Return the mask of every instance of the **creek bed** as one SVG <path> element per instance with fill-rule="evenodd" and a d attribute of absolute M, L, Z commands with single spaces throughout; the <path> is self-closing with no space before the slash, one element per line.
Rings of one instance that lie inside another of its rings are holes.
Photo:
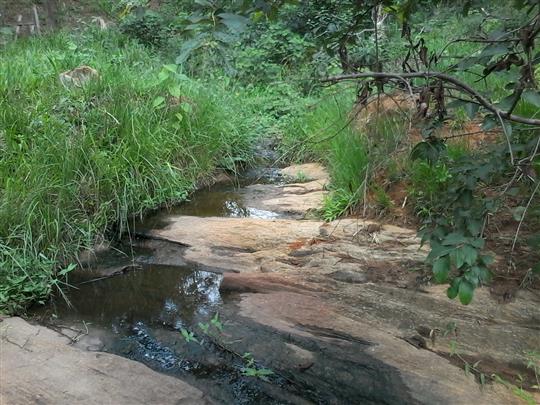
<path fill-rule="evenodd" d="M 108 352 L 141 362 L 155 370 L 175 376 L 202 390 L 213 401 L 226 404 L 385 403 L 413 403 L 397 371 L 368 354 L 372 343 L 319 328 L 296 325 L 297 333 L 286 332 L 242 315 L 240 305 L 243 295 L 238 292 L 220 292 L 222 274 L 185 261 L 183 257 L 184 246 L 164 241 L 143 238 L 124 241 L 113 249 L 100 252 L 88 262 L 87 269 L 78 270 L 69 278 L 73 287 L 65 290 L 65 297 L 57 297 L 47 305 L 33 309 L 32 316 L 39 321 L 74 337 L 74 344 L 87 350 Z M 286 212 L 274 212 L 257 205 L 257 199 L 246 199 L 246 189 L 252 184 L 281 184 L 283 180 L 274 168 L 253 172 L 236 184 L 223 184 L 195 193 L 188 203 L 152 214 L 136 225 L 135 229 L 157 229 L 166 225 L 168 217 L 182 215 L 205 217 L 257 218 L 262 219 L 295 218 Z"/>

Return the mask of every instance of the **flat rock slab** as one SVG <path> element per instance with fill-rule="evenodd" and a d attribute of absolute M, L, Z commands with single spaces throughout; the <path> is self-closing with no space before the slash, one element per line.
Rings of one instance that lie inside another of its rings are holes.
<path fill-rule="evenodd" d="M 512 370 L 510 375 L 527 374 L 524 352 L 540 348 L 539 317 L 540 296 L 523 290 L 512 303 L 502 305 L 489 295 L 488 289 L 478 289 L 472 304 L 467 307 L 446 297 L 445 287 L 428 284 L 429 272 L 423 264 L 426 254 L 421 248 L 415 231 L 394 226 L 353 219 L 345 219 L 331 223 L 307 220 L 267 220 L 244 218 L 203 218 L 178 216 L 170 218 L 168 227 L 151 231 L 147 235 L 187 245 L 183 258 L 191 262 L 226 272 L 222 284 L 222 290 L 254 295 L 292 292 L 309 296 L 314 294 L 329 307 L 333 307 L 336 315 L 347 313 L 350 320 L 348 334 L 369 329 L 366 324 L 402 340 L 403 345 L 412 339 L 425 348 L 446 357 L 450 355 L 453 341 L 457 341 L 460 354 L 470 360 L 471 365 L 481 359 L 480 368 L 487 375 L 504 370 Z M 401 356 L 398 351 L 388 349 L 387 361 L 397 361 L 392 356 Z M 418 330 L 433 330 L 433 340 L 427 336 L 419 336 Z M 440 369 L 432 378 L 446 379 L 444 370 Z M 405 372 L 411 372 L 405 361 L 398 365 Z M 447 362 L 433 353 L 432 361 Z M 312 317 L 317 318 L 318 311 L 313 308 Z"/>
<path fill-rule="evenodd" d="M 325 188 L 330 178 L 322 165 L 314 163 L 307 163 L 309 164 L 294 165 L 280 170 L 281 175 L 290 183 L 284 185 L 266 184 L 255 184 L 247 186 L 239 191 L 246 206 L 253 207 L 277 213 L 286 214 L 293 216 L 304 216 L 310 211 L 319 209 L 322 205 L 325 194 Z"/>
<path fill-rule="evenodd" d="M 177 379 L 153 371 L 144 365 L 115 355 L 104 353 L 88 352 L 69 346 L 70 340 L 47 328 L 30 324 L 20 318 L 8 318 L 0 322 L 0 403 L 8 405 L 27 404 L 100 404 L 122 405 L 147 404 L 203 404 L 208 403 L 201 391 Z"/>
<path fill-rule="evenodd" d="M 501 385 L 490 385 L 482 388 L 475 381 L 473 376 L 454 366 L 433 352 L 416 348 L 402 339 L 393 336 L 383 329 L 375 328 L 369 323 L 339 314 L 336 308 L 312 294 L 300 294 L 289 291 L 274 291 L 263 294 L 242 294 L 240 305 L 240 315 L 251 319 L 255 322 L 272 328 L 289 337 L 289 341 L 304 346 L 282 356 L 277 350 L 271 351 L 274 341 L 261 343 L 253 350 L 266 359 L 272 358 L 274 362 L 287 364 L 296 362 L 307 370 L 303 371 L 303 380 L 318 379 L 320 385 L 330 384 L 328 391 L 345 395 L 347 390 L 354 391 L 347 397 L 340 397 L 336 403 L 356 403 L 415 404 L 521 404 L 522 402 Z M 324 346 L 322 354 L 314 344 L 316 340 L 330 343 L 330 347 Z M 340 382 L 348 387 L 334 388 Z M 304 338 L 312 344 L 304 344 Z M 275 332 L 276 340 L 279 333 Z"/>

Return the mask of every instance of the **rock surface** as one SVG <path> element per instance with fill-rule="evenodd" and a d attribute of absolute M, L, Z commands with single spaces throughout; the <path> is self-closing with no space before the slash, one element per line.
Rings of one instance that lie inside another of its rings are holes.
<path fill-rule="evenodd" d="M 472 305 L 464 306 L 447 298 L 443 287 L 431 285 L 429 274 L 423 263 L 426 252 L 420 247 L 415 231 L 351 218 L 328 223 L 316 220 L 298 220 L 321 204 L 328 176 L 319 165 L 302 165 L 284 169 L 282 174 L 293 181 L 301 179 L 305 183 L 256 185 L 245 187 L 240 192 L 247 207 L 286 214 L 279 217 L 251 218 L 172 215 L 161 217 L 157 228 L 140 230 L 143 249 L 169 242 L 167 249 L 158 249 L 152 260 L 159 263 L 188 263 L 199 269 L 224 273 L 220 291 L 226 299 L 219 312 L 227 320 L 226 333 L 232 349 L 239 353 L 252 352 L 268 366 L 280 373 L 281 383 L 261 385 L 270 399 L 288 403 L 437 404 L 520 404 L 520 400 L 501 384 L 490 384 L 482 388 L 473 377 L 462 372 L 465 360 L 471 365 L 480 359 L 477 368 L 488 376 L 494 372 L 510 379 L 518 374 L 527 375 L 523 353 L 527 350 L 540 350 L 540 298 L 536 292 L 521 291 L 511 303 L 501 305 L 484 289 L 477 290 Z M 55 332 L 12 318 L 0 323 L 2 355 L 2 394 L 9 404 L 41 401 L 45 403 L 115 403 L 204 403 L 209 400 L 197 389 L 182 381 L 158 374 L 138 363 L 107 354 L 81 351 Z M 99 338 L 84 343 L 91 350 L 100 350 Z M 459 355 L 450 356 L 452 344 Z M 175 336 L 167 347 L 176 345 Z"/>
<path fill-rule="evenodd" d="M 208 403 L 201 391 L 177 379 L 157 373 L 139 363 L 106 353 L 87 352 L 70 346 L 70 340 L 45 327 L 32 325 L 19 318 L 9 318 L 0 322 L 0 403 L 8 405 L 29 404 L 100 404 L 122 405 L 143 404 L 201 404 Z"/>
<path fill-rule="evenodd" d="M 536 293 L 524 291 L 511 304 L 501 305 L 484 289 L 479 289 L 472 304 L 464 306 L 447 298 L 443 287 L 429 284 L 429 273 L 423 263 L 426 253 L 420 246 L 415 231 L 356 219 L 345 219 L 329 223 L 314 220 L 235 218 L 172 216 L 164 228 L 147 231 L 147 236 L 185 245 L 184 258 L 193 264 L 225 272 L 221 291 L 241 293 L 241 313 L 257 322 L 286 330 L 290 333 L 300 333 L 295 325 L 302 323 L 344 333 L 376 343 L 372 351 L 378 359 L 399 369 L 407 386 L 420 403 L 511 403 L 517 400 L 506 392 L 499 392 L 499 398 L 480 390 L 475 382 L 463 376 L 463 371 L 448 362 L 447 357 L 462 368 L 465 364 L 455 356 L 450 356 L 454 342 L 461 357 L 472 363 L 481 360 L 479 368 L 484 374 L 501 373 L 515 376 L 519 373 L 530 373 L 525 366 L 524 351 L 540 349 L 540 297 Z M 262 190 L 258 201 L 268 208 L 276 201 L 276 205 L 298 208 L 297 212 L 305 212 L 313 206 L 312 199 L 320 202 L 326 177 L 318 173 L 319 179 L 300 185 L 291 185 L 289 191 L 305 186 L 305 192 L 287 192 L 286 205 L 282 196 L 265 199 L 269 194 Z M 293 178 L 298 169 L 287 169 Z M 312 185 L 313 181 L 319 181 L 318 186 Z"/>

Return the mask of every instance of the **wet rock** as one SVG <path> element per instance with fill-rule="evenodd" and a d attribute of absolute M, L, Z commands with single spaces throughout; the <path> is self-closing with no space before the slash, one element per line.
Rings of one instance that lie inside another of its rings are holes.
<path fill-rule="evenodd" d="M 487 289 L 479 289 L 475 294 L 475 299 L 468 307 L 447 298 L 444 286 L 431 286 L 423 262 L 427 252 L 421 248 L 415 231 L 388 225 L 372 226 L 373 222 L 347 218 L 326 225 L 319 221 L 241 219 L 237 218 L 215 218 L 171 217 L 169 227 L 152 231 L 148 234 L 189 245 L 184 256 L 190 262 L 240 272 L 232 285 L 227 272 L 222 288 L 252 296 L 275 296 L 270 308 L 283 301 L 288 307 L 295 308 L 286 298 L 277 298 L 274 294 L 286 291 L 310 297 L 316 295 L 318 300 L 329 308 L 334 308 L 334 314 L 348 314 L 351 324 L 347 330 L 362 336 L 364 329 L 372 329 L 393 336 L 402 344 L 417 351 L 400 337 L 414 335 L 419 323 L 444 331 L 452 324 L 459 325 L 458 343 L 463 354 L 471 357 L 493 359 L 499 364 L 525 364 L 523 352 L 540 346 L 537 324 L 540 301 L 538 294 L 522 292 L 523 296 L 506 305 L 500 305 L 490 295 Z M 410 358 L 411 364 L 421 365 L 420 369 L 413 371 L 426 381 L 423 386 L 429 391 L 435 380 L 446 380 L 445 369 L 441 368 L 435 373 L 419 359 Z M 443 355 L 449 354 L 454 335 L 441 333 L 430 348 Z M 313 325 L 323 323 L 318 307 L 312 306 L 306 314 L 291 312 L 293 318 L 311 317 Z M 407 375 L 413 372 L 407 361 L 397 360 L 389 355 L 384 358 Z M 384 341 L 380 353 L 390 353 L 396 350 L 393 345 Z M 214 247 L 232 247 L 225 253 Z M 398 325 L 409 325 L 411 329 L 405 331 Z M 339 329 L 337 325 L 331 323 L 325 327 Z M 449 393 L 453 392 L 451 385 L 444 385 Z M 431 357 L 432 363 L 443 360 Z M 254 315 L 262 322 L 261 314 Z"/>
<path fill-rule="evenodd" d="M 339 270 L 328 275 L 335 280 L 347 283 L 362 283 L 367 282 L 367 276 L 361 272 L 357 272 L 344 270 Z"/>
<path fill-rule="evenodd" d="M 87 352 L 71 346 L 68 339 L 45 327 L 32 325 L 19 318 L 9 318 L 0 322 L 0 369 L 1 373 L 0 402 L 8 404 L 26 404 L 30 403 L 49 404 L 151 404 L 203 404 L 208 402 L 202 392 L 178 379 L 154 372 L 142 364 L 112 354 Z"/>
<path fill-rule="evenodd" d="M 328 383 L 335 387 L 351 380 L 351 386 L 332 390 L 337 395 L 341 395 L 340 401 L 354 401 L 349 395 L 357 401 L 362 397 L 362 403 L 415 404 L 447 403 L 456 404 L 519 404 L 520 400 L 500 385 L 480 387 L 473 378 L 434 353 L 414 347 L 406 341 L 392 335 L 361 320 L 354 318 L 318 297 L 288 292 L 275 292 L 266 294 L 246 294 L 242 296 L 240 313 L 256 322 L 281 331 L 298 345 L 301 341 L 303 346 L 318 347 L 325 352 L 323 356 L 314 355 L 313 365 L 303 373 L 302 379 L 318 380 L 321 386 Z M 279 358 L 281 362 L 296 362 L 295 358 L 289 354 L 290 359 Z M 326 375 L 324 369 L 332 370 L 331 375 Z"/>
<path fill-rule="evenodd" d="M 472 304 L 464 306 L 447 298 L 443 286 L 432 286 L 423 264 L 427 248 L 422 248 L 414 230 L 351 218 L 328 223 L 317 220 L 296 220 L 289 218 L 198 217 L 182 215 L 168 215 L 162 218 L 162 228 L 140 230 L 141 235 L 150 240 L 168 241 L 182 247 L 181 258 L 201 269 L 225 272 L 218 291 L 235 299 L 231 304 L 225 300 L 220 313 L 227 321 L 227 337 L 236 353 L 252 352 L 265 361 L 264 365 L 276 370 L 276 385 L 259 385 L 272 399 L 300 403 L 435 404 L 514 404 L 518 400 L 500 384 L 482 388 L 461 369 L 447 360 L 451 340 L 458 340 L 460 353 L 467 358 L 491 358 L 493 364 L 524 364 L 523 352 L 540 347 L 538 328 L 540 297 L 534 293 L 524 292 L 508 305 L 498 305 L 485 289 L 479 289 Z M 282 185 L 270 184 L 247 187 L 241 192 L 249 208 L 295 213 L 292 217 L 304 217 L 307 210 L 319 207 L 324 195 L 325 173 L 311 173 L 307 167 L 285 169 L 282 174 L 301 183 Z M 114 308 L 124 313 L 137 307 L 141 294 L 136 294 L 131 302 L 123 300 Z M 145 284 L 145 295 L 159 288 L 161 296 L 165 287 Z M 219 280 L 211 283 L 214 298 Z M 152 310 L 161 314 L 161 303 Z M 432 337 L 431 330 L 441 332 Z M 205 313 L 214 312 L 212 305 Z M 168 287 L 178 290 L 175 284 Z"/>

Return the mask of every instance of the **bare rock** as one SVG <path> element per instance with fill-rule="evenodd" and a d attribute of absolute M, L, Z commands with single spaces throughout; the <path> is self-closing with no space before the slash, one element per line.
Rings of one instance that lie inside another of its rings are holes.
<path fill-rule="evenodd" d="M 203 404 L 208 403 L 202 392 L 178 379 L 157 373 L 140 363 L 106 353 L 88 352 L 71 346 L 68 339 L 45 327 L 32 325 L 19 318 L 9 318 L 0 322 L 0 404 L 28 404 L 33 403 L 57 405 L 66 404 L 116 404 L 120 405 L 147 404 Z"/>
<path fill-rule="evenodd" d="M 82 87 L 86 84 L 92 80 L 98 79 L 99 75 L 98 71 L 88 66 L 83 65 L 74 69 L 64 72 L 60 73 L 59 78 L 60 81 L 66 88 L 74 86 L 75 87 Z"/>

